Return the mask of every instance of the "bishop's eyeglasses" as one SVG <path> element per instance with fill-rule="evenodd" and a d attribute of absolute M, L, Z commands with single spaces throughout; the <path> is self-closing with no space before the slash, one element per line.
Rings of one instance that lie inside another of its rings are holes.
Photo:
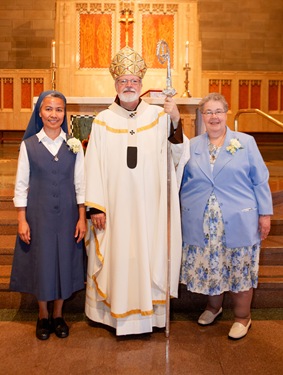
<path fill-rule="evenodd" d="M 136 86 L 140 84 L 141 82 L 141 80 L 137 79 L 118 79 L 117 81 L 120 86 L 129 85 L 127 84 L 131 83 L 131 85 Z"/>

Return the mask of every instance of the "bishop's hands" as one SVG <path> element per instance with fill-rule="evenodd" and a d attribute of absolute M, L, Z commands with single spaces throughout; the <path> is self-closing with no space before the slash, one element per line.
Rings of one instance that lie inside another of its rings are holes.
<path fill-rule="evenodd" d="M 104 230 L 106 225 L 106 217 L 105 213 L 101 213 L 97 214 L 94 214 L 90 215 L 92 223 L 95 228 L 100 230 Z"/>
<path fill-rule="evenodd" d="M 169 96 L 168 95 L 165 99 L 164 106 L 164 111 L 169 115 L 172 122 L 174 123 L 178 123 L 180 119 L 180 114 L 177 106 L 173 98 Z"/>

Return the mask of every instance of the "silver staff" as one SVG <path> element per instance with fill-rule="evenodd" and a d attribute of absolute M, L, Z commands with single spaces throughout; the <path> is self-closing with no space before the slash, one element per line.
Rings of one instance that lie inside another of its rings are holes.
<path fill-rule="evenodd" d="M 171 269 L 171 146 L 169 140 L 167 143 L 167 279 L 166 302 L 166 322 L 165 333 L 166 337 L 169 337 L 170 325 L 170 291 Z M 160 40 L 157 44 L 156 54 L 158 59 L 161 64 L 164 64 L 167 60 L 167 68 L 166 89 L 162 90 L 164 95 L 172 97 L 176 94 L 176 90 L 172 87 L 171 72 L 171 67 L 170 54 L 169 47 L 166 41 Z M 169 138 L 171 120 L 169 115 L 167 115 L 167 126 L 168 136 Z"/>

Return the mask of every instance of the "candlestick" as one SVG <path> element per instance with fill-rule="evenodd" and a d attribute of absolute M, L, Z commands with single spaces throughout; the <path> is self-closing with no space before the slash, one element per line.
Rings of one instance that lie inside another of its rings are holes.
<path fill-rule="evenodd" d="M 190 68 L 188 63 L 186 63 L 183 69 L 184 71 L 185 69 L 185 82 L 184 80 L 185 86 L 185 90 L 183 94 L 182 93 L 182 97 L 185 97 L 190 98 L 191 96 L 189 89 L 189 71 L 192 69 Z"/>
<path fill-rule="evenodd" d="M 55 90 L 56 88 L 56 57 L 55 53 L 56 45 L 54 40 L 52 40 L 51 45 L 51 82 L 52 90 Z"/>
<path fill-rule="evenodd" d="M 55 52 L 55 42 L 56 41 L 52 40 L 51 45 L 51 65 L 54 66 L 56 65 Z"/>
<path fill-rule="evenodd" d="M 185 64 L 189 64 L 189 41 L 186 41 L 185 48 Z"/>
<path fill-rule="evenodd" d="M 56 67 L 54 64 L 53 67 L 51 69 L 51 84 L 52 90 L 56 90 Z"/>

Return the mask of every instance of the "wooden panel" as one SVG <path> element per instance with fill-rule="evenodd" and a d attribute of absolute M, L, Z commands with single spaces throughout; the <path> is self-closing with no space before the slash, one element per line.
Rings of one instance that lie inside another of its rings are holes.
<path fill-rule="evenodd" d="M 216 92 L 220 92 L 220 80 L 209 80 L 209 93 Z"/>
<path fill-rule="evenodd" d="M 13 85 L 14 81 L 13 78 L 4 78 L 3 81 L 3 108 L 8 109 L 13 109 Z"/>
<path fill-rule="evenodd" d="M 251 81 L 251 94 L 250 107 L 248 108 L 255 108 L 260 109 L 261 107 L 261 81 Z"/>
<path fill-rule="evenodd" d="M 278 110 L 278 102 L 279 88 L 278 81 L 271 80 L 273 81 L 269 81 L 269 85 L 268 102 L 268 109 L 271 110 Z"/>
<path fill-rule="evenodd" d="M 51 74 L 50 69 L 40 69 L 36 70 L 32 69 L 28 70 L 24 69 L 12 69 L 10 70 L 0 70 L 0 75 L 1 93 L 2 97 L 0 109 L 0 130 L 17 131 L 26 129 L 26 127 L 31 115 L 33 107 L 33 96 L 38 96 L 42 91 L 51 89 L 51 80 L 50 82 Z"/>
<path fill-rule="evenodd" d="M 34 79 L 33 90 L 33 96 L 39 96 L 44 90 L 44 79 L 42 78 L 36 78 Z"/>
<path fill-rule="evenodd" d="M 227 96 L 221 86 L 223 81 L 231 80 L 231 106 L 228 115 L 228 126 L 234 127 L 235 117 L 239 110 L 257 108 L 275 118 L 283 123 L 283 72 L 249 72 L 227 71 L 203 71 L 202 76 L 203 85 L 202 83 L 203 96 L 207 95 L 207 87 L 212 91 L 220 92 Z M 249 114 L 245 113 L 240 115 L 239 128 L 240 131 L 257 132 L 283 132 L 283 128 L 273 123 L 268 119 L 263 117 L 258 114 Z M 274 84 L 278 82 L 278 89 Z M 220 81 L 219 91 L 217 85 Z"/>
<path fill-rule="evenodd" d="M 195 120 L 195 116 L 187 114 L 182 114 L 181 112 L 181 117 L 183 125 L 183 130 L 185 135 L 190 139 L 196 136 Z"/>
<path fill-rule="evenodd" d="M 221 83 L 221 93 L 225 98 L 228 104 L 228 107 L 231 108 L 231 100 L 232 96 L 231 92 L 232 88 L 232 81 L 230 80 L 222 80 Z"/>
<path fill-rule="evenodd" d="M 280 89 L 280 111 L 283 111 L 283 80 L 281 81 L 279 82 L 281 82 Z"/>
<path fill-rule="evenodd" d="M 240 81 L 239 84 L 239 101 L 238 108 L 241 109 L 245 109 L 249 108 L 249 81 L 245 80 L 246 81 Z"/>
<path fill-rule="evenodd" d="M 21 107 L 22 109 L 26 109 L 31 108 L 32 104 L 31 93 L 31 79 L 25 78 L 24 77 L 21 81 Z"/>

